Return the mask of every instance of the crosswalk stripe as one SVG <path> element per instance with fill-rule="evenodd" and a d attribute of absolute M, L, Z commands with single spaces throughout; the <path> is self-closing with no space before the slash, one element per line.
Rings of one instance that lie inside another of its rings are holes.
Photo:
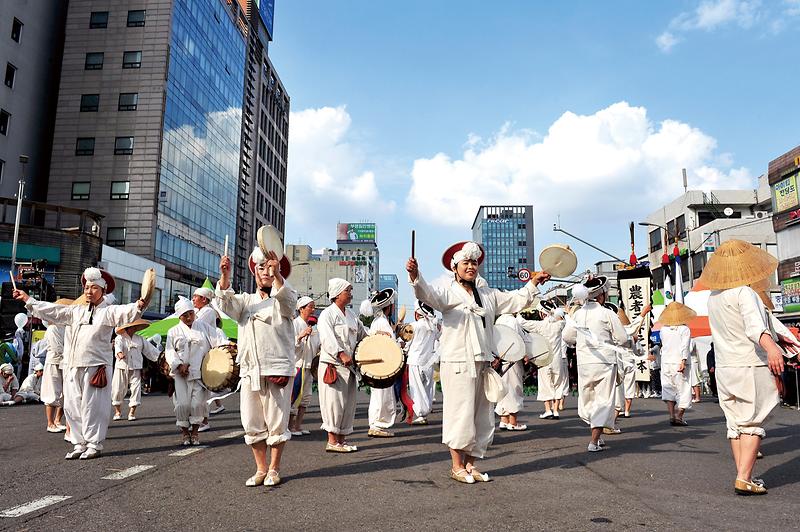
<path fill-rule="evenodd" d="M 41 498 L 22 505 L 17 506 L 4 510 L 0 514 L 0 518 L 9 518 L 18 517 L 30 513 L 71 498 L 71 496 L 65 496 L 54 495 Z"/>
<path fill-rule="evenodd" d="M 208 446 L 193 446 L 170 453 L 168 456 L 175 457 L 180 457 L 187 456 L 200 451 L 204 449 L 208 448 Z"/>
<path fill-rule="evenodd" d="M 155 467 L 154 465 L 137 465 L 111 474 L 101 478 L 103 480 L 121 480 L 145 471 L 146 471 Z"/>
<path fill-rule="evenodd" d="M 240 437 L 244 435 L 244 431 L 235 431 L 219 436 L 219 439 L 231 439 Z"/>

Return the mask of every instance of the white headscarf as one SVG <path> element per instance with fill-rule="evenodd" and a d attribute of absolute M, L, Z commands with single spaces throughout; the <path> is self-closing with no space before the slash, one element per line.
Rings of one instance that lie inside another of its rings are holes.
<path fill-rule="evenodd" d="M 102 276 L 100 269 L 93 267 L 89 267 L 84 270 L 83 276 L 85 280 L 85 285 L 95 285 L 105 289 L 107 288 L 106 280 Z"/>
<path fill-rule="evenodd" d="M 296 306 L 296 309 L 299 310 L 311 303 L 315 302 L 314 301 L 313 299 L 307 296 L 303 296 L 298 299 Z"/>
<path fill-rule="evenodd" d="M 190 300 L 183 297 L 180 297 L 176 303 L 174 307 L 176 316 L 179 317 L 189 311 L 194 311 L 194 305 Z"/>
<path fill-rule="evenodd" d="M 585 303 L 589 298 L 589 291 L 587 287 L 582 284 L 578 284 L 573 287 L 572 292 L 572 297 L 573 301 L 579 304 Z"/>
<path fill-rule="evenodd" d="M 337 296 L 346 290 L 352 284 L 347 281 L 343 279 L 339 278 L 333 278 L 329 280 L 328 289 L 328 296 L 331 301 L 335 300 Z"/>
<path fill-rule="evenodd" d="M 260 248 L 261 247 L 255 247 L 253 251 L 250 256 L 250 260 L 257 266 L 266 263 L 267 260 Z"/>
<path fill-rule="evenodd" d="M 451 268 L 461 261 L 466 260 L 473 260 L 477 261 L 481 256 L 482 253 L 479 245 L 474 242 L 466 242 L 461 249 L 454 254 L 451 260 Z"/>
<path fill-rule="evenodd" d="M 35 371 L 43 371 L 44 367 L 42 363 L 40 362 L 39 362 L 35 365 L 34 370 Z"/>
<path fill-rule="evenodd" d="M 193 293 L 193 295 L 197 295 L 206 298 L 210 302 L 214 297 L 214 291 L 208 288 L 201 287 L 196 289 Z"/>
<path fill-rule="evenodd" d="M 7 363 L 0 365 L 0 374 L 13 374 L 13 367 L 10 363 Z"/>

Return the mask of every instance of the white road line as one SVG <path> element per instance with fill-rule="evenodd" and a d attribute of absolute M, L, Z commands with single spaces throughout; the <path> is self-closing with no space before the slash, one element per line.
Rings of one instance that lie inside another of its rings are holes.
<path fill-rule="evenodd" d="M 139 465 L 122 470 L 106 476 L 101 478 L 103 480 L 121 480 L 153 468 L 156 467 L 153 465 Z"/>
<path fill-rule="evenodd" d="M 30 513 L 71 498 L 71 496 L 64 496 L 54 495 L 41 498 L 28 503 L 4 510 L 0 514 L 0 518 L 9 518 L 18 517 Z"/>
<path fill-rule="evenodd" d="M 175 457 L 180 457 L 187 456 L 200 451 L 204 449 L 208 448 L 208 446 L 194 446 L 183 449 L 177 451 L 169 454 L 168 456 Z"/>
<path fill-rule="evenodd" d="M 219 439 L 231 439 L 240 437 L 244 435 L 244 431 L 235 431 L 219 436 Z"/>

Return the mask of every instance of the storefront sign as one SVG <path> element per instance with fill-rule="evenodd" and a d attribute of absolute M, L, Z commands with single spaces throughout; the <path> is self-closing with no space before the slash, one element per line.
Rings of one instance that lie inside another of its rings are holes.
<path fill-rule="evenodd" d="M 797 187 L 797 174 L 794 174 L 779 182 L 774 185 L 775 213 L 779 213 L 796 207 L 800 204 Z"/>
<path fill-rule="evenodd" d="M 788 279 L 781 282 L 781 292 L 783 308 L 783 311 L 789 313 L 796 312 L 800 312 L 800 278 L 795 279 Z"/>
<path fill-rule="evenodd" d="M 775 232 L 779 232 L 795 224 L 800 223 L 800 209 L 794 209 L 773 215 L 773 227 Z"/>

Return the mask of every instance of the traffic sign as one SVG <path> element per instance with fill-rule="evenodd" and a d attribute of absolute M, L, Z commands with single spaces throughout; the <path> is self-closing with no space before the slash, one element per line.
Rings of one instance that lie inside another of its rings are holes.
<path fill-rule="evenodd" d="M 517 276 L 519 281 L 523 282 L 527 282 L 531 279 L 531 274 L 530 270 L 523 268 L 518 271 Z"/>

